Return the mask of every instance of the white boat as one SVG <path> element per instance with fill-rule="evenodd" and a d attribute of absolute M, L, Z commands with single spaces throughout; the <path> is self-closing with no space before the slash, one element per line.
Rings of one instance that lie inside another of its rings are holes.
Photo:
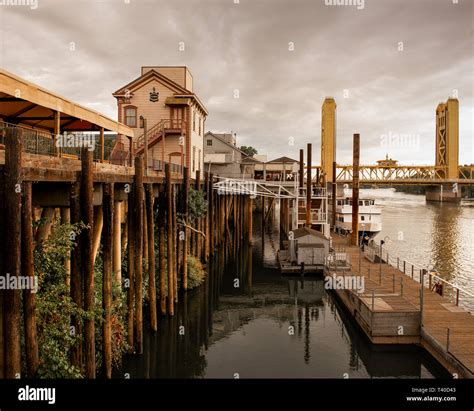
<path fill-rule="evenodd" d="M 369 240 L 382 230 L 381 210 L 375 204 L 375 200 L 372 198 L 359 198 L 359 236 L 365 239 L 367 236 Z M 336 197 L 336 232 L 343 234 L 349 234 L 352 230 L 352 197 L 340 197 Z M 332 200 L 329 205 L 330 215 L 332 215 Z"/>

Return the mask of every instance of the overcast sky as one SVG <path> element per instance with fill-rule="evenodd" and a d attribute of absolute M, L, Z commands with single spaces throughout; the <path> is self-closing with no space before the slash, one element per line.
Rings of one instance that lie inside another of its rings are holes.
<path fill-rule="evenodd" d="M 460 103 L 460 163 L 474 163 L 474 64 L 473 1 L 467 0 L 425 0 L 366 0 L 362 5 L 326 5 L 330 0 L 38 0 L 37 8 L 25 6 L 0 6 L 0 67 L 116 119 L 116 102 L 111 93 L 138 76 L 142 65 L 187 65 L 193 74 L 195 91 L 208 109 L 207 130 L 236 132 L 238 145 L 251 145 L 271 159 L 283 155 L 298 158 L 298 149 L 313 143 L 313 158 L 320 162 L 321 106 L 325 96 L 333 96 L 337 104 L 337 163 L 351 163 L 352 133 L 361 133 L 361 163 L 372 163 L 388 154 L 403 164 L 434 164 L 435 130 L 435 110 L 438 103 L 457 93 Z M 401 133 L 406 136 L 404 140 L 396 140 Z M 184 42 L 184 51 L 180 51 L 180 42 Z"/>

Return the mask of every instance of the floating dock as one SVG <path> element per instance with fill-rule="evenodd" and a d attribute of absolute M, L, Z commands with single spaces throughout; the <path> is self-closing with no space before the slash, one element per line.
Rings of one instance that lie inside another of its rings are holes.
<path fill-rule="evenodd" d="M 343 246 L 350 257 L 352 272 L 337 272 L 333 270 L 326 271 L 326 276 L 363 276 L 364 286 L 363 292 L 353 289 L 334 289 L 335 293 L 373 344 L 415 344 L 424 348 L 446 368 L 456 378 L 474 378 L 474 316 L 459 304 L 459 293 L 454 293 L 454 303 L 446 296 L 442 296 L 425 287 L 422 292 L 422 286 L 413 269 L 407 271 L 405 263 L 403 271 L 385 262 L 371 261 L 360 251 L 359 247 L 348 245 L 346 239 L 333 233 L 332 240 L 334 246 Z"/>

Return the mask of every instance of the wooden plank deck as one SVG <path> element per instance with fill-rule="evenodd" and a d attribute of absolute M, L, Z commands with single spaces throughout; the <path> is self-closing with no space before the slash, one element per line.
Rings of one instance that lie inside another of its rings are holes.
<path fill-rule="evenodd" d="M 422 324 L 419 343 L 451 372 L 461 377 L 474 378 L 474 316 L 462 307 L 457 306 L 448 299 L 425 288 L 423 294 Z M 408 312 L 414 309 L 420 313 L 420 297 L 421 283 L 388 264 L 382 263 L 382 272 L 380 276 L 380 263 L 372 262 L 363 256 L 358 247 L 350 246 L 347 238 L 332 234 L 332 241 L 333 247 L 344 247 L 350 257 L 351 265 L 351 275 L 359 275 L 359 260 L 361 256 L 360 269 L 360 275 L 364 277 L 365 289 L 362 295 L 357 295 L 364 303 L 372 314 L 383 311 L 387 313 Z M 405 343 L 403 339 L 393 338 L 393 344 L 398 342 Z M 372 309 L 372 289 L 374 293 L 374 306 Z M 377 339 L 371 338 L 370 331 L 368 335 L 373 342 L 377 343 Z M 354 289 L 349 293 L 358 294 Z M 449 329 L 449 343 L 448 340 L 448 327 Z"/>

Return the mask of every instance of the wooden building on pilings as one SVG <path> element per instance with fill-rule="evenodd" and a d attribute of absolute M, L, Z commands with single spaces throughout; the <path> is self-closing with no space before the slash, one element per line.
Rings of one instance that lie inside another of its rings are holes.
<path fill-rule="evenodd" d="M 151 330 L 158 330 L 157 315 L 173 315 L 180 291 L 187 288 L 187 258 L 189 254 L 206 262 L 212 249 L 242 241 L 252 241 L 252 199 L 248 196 L 229 194 L 219 196 L 213 188 L 214 176 L 195 171 L 194 188 L 204 191 L 207 202 L 207 213 L 196 222 L 187 221 L 190 172 L 186 166 L 182 173 L 173 173 L 169 163 L 161 171 L 151 170 L 145 175 L 143 157 L 124 150 L 123 163 L 119 165 L 105 149 L 103 135 L 108 130 L 133 138 L 134 134 L 130 128 L 2 70 L 0 74 L 0 248 L 0 276 L 34 277 L 33 253 L 36 242 L 45 240 L 57 215 L 61 224 L 83 222 L 86 226 L 79 235 L 68 259 L 63 262 L 67 265 L 69 293 L 75 304 L 91 314 L 97 307 L 94 295 L 94 267 L 98 250 L 102 246 L 102 307 L 105 317 L 102 327 L 102 375 L 110 379 L 112 371 L 111 307 L 113 278 L 127 292 L 127 338 L 132 351 L 138 354 L 142 352 L 144 320 L 142 284 L 147 279 L 149 294 L 147 298 Z M 0 378 L 33 378 L 37 375 L 39 363 L 34 293 L 30 290 L 1 289 L 0 298 Z M 73 316 L 71 323 L 80 339 L 69 353 L 70 362 L 88 378 L 96 378 L 96 333 L 94 319 L 90 316 L 83 323 Z M 62 147 L 56 140 L 67 131 L 79 138 L 89 138 L 92 131 L 99 132 L 99 144 L 83 147 L 70 146 Z M 127 272 L 120 271 L 126 254 Z M 155 249 L 154 235 L 158 237 L 159 249 Z M 26 360 L 26 369 L 22 369 L 22 359 Z M 24 353 L 20 342 L 25 337 Z"/>

